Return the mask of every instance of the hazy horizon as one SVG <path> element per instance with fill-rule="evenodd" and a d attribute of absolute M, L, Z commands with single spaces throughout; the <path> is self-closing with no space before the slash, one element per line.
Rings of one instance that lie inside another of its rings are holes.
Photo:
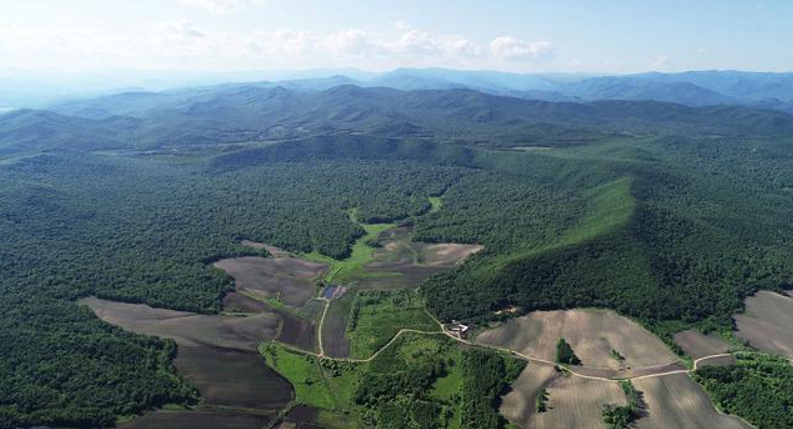
<path fill-rule="evenodd" d="M 359 0 L 335 1 L 332 6 L 318 0 L 167 0 L 117 1 L 77 0 L 66 3 L 50 0 L 19 1 L 11 0 L 0 3 L 0 69 L 95 72 L 99 71 L 224 72 L 352 68 L 379 72 L 399 68 L 441 68 L 529 73 L 567 73 L 626 74 L 652 71 L 677 72 L 688 70 L 743 70 L 780 72 L 792 70 L 786 46 L 793 45 L 792 3 L 782 1 L 738 2 L 701 1 L 694 4 L 677 0 L 656 4 L 616 1 L 596 5 L 583 0 L 571 0 L 562 7 L 550 2 L 504 1 L 492 4 L 470 1 L 405 2 L 376 4 Z"/>

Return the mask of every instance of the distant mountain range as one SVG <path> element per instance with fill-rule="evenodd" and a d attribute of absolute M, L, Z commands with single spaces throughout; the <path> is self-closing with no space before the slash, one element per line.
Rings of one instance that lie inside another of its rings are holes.
<path fill-rule="evenodd" d="M 253 84 L 233 84 L 158 92 L 131 92 L 61 104 L 50 110 L 19 110 L 0 116 L 0 152 L 9 153 L 56 149 L 87 150 L 147 148 L 269 141 L 338 134 L 362 134 L 383 137 L 408 138 L 427 138 L 454 143 L 506 147 L 523 145 L 580 144 L 603 137 L 630 134 L 709 136 L 714 135 L 793 135 L 793 117 L 780 112 L 743 106 L 689 106 L 666 102 L 635 100 L 612 100 L 556 102 L 501 95 L 465 88 L 407 90 L 351 85 L 346 78 L 334 78 Z M 518 86 L 517 80 L 505 79 L 503 85 Z M 573 84 L 582 86 L 590 81 L 584 80 Z"/>
<path fill-rule="evenodd" d="M 584 102 L 604 100 L 659 101 L 695 107 L 729 105 L 736 105 L 777 110 L 793 115 L 793 73 L 771 73 L 728 71 L 697 71 L 673 74 L 657 73 L 611 76 L 595 76 L 575 74 L 521 74 L 487 71 L 467 71 L 443 69 L 398 69 L 387 73 L 370 74 L 348 70 L 309 72 L 301 73 L 298 78 L 288 78 L 290 74 L 272 75 L 280 79 L 234 83 L 196 88 L 178 89 L 159 92 L 157 97 L 137 95 L 156 104 L 177 102 L 183 97 L 192 97 L 202 90 L 209 93 L 225 88 L 238 86 L 270 88 L 278 86 L 295 91 L 322 91 L 342 85 L 355 85 L 361 87 L 380 87 L 404 90 L 435 90 L 468 89 L 491 94 L 535 100 L 566 102 Z M 89 117 L 101 117 L 103 107 L 94 99 L 87 101 L 60 102 L 52 108 L 57 111 Z M 134 92 L 129 92 L 120 97 L 112 96 L 104 100 L 113 105 L 116 113 L 130 113 L 134 115 L 137 104 L 130 105 L 132 111 L 126 112 L 114 104 L 120 100 L 127 102 Z M 256 78 L 255 72 L 236 76 L 242 79 Z"/>

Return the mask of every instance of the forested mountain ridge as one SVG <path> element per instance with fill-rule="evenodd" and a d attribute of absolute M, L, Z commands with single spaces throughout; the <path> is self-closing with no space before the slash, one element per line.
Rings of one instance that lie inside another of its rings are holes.
<path fill-rule="evenodd" d="M 485 94 L 468 89 L 405 91 L 344 85 L 320 91 L 235 85 L 165 100 L 136 93 L 120 111 L 145 112 L 137 117 L 99 115 L 103 119 L 87 119 L 40 111 L 18 111 L 0 117 L 0 300 L 0 428 L 45 425 L 100 427 L 168 403 L 194 404 L 196 393 L 172 372 L 173 343 L 131 335 L 101 322 L 72 301 L 88 296 L 214 314 L 233 285 L 231 278 L 210 265 L 219 258 L 259 255 L 260 251 L 238 244 L 243 240 L 261 241 L 298 253 L 313 253 L 343 259 L 364 231 L 349 217 L 352 210 L 364 221 L 393 222 L 412 227 L 417 241 L 479 243 L 485 247 L 456 270 L 430 278 L 421 288 L 431 312 L 441 319 L 485 322 L 506 317 L 500 310 L 514 307 L 520 312 L 588 306 L 612 308 L 634 317 L 663 336 L 689 326 L 729 327 L 745 296 L 755 290 L 790 288 L 793 271 L 792 230 L 788 217 L 793 204 L 792 118 L 779 112 L 731 106 L 693 108 L 669 103 L 625 101 L 554 103 Z M 440 210 L 431 210 L 430 197 L 443 201 Z M 53 358 L 69 363 L 64 369 L 50 365 Z"/>
<path fill-rule="evenodd" d="M 587 140 L 586 134 L 784 135 L 793 132 L 793 117 L 774 111 L 735 106 L 693 107 L 650 101 L 599 101 L 584 103 L 550 102 L 491 95 L 467 89 L 403 91 L 386 88 L 365 88 L 347 84 L 322 91 L 302 91 L 283 88 L 235 85 L 212 90 L 186 91 L 171 103 L 158 104 L 158 100 L 172 100 L 169 94 L 129 94 L 117 111 L 108 111 L 108 115 L 122 115 L 134 110 L 130 104 L 141 105 L 135 119 L 110 116 L 97 120 L 92 120 L 25 111 L 0 117 L 0 146 L 24 147 L 26 139 L 35 139 L 38 146 L 59 146 L 62 135 L 70 135 L 69 140 L 95 146 L 100 139 L 107 148 L 151 148 L 180 145 L 201 145 L 283 139 L 333 133 L 354 132 L 397 137 L 411 135 L 465 143 L 505 146 L 536 142 L 549 137 L 562 140 Z M 21 118 L 32 115 L 51 116 L 39 122 L 47 133 L 29 128 Z M 98 99 L 99 107 L 118 102 Z"/>

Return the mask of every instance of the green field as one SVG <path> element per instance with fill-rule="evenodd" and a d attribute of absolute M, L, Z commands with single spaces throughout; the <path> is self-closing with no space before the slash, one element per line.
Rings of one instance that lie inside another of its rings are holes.
<path fill-rule="evenodd" d="M 387 291 L 370 290 L 358 292 L 352 307 L 348 328 L 347 335 L 351 342 L 351 356 L 357 358 L 367 358 L 386 344 L 402 329 L 411 329 L 421 331 L 440 332 L 440 326 L 426 313 L 424 300 L 415 290 Z"/>
<path fill-rule="evenodd" d="M 390 274 L 386 273 L 377 273 L 369 272 L 364 270 L 365 265 L 372 261 L 372 256 L 374 249 L 369 243 L 377 238 L 378 234 L 396 226 L 391 223 L 368 224 L 358 222 L 356 209 L 348 210 L 350 220 L 364 230 L 364 234 L 355 241 L 351 248 L 350 254 L 347 258 L 340 260 L 335 259 L 322 254 L 315 250 L 303 256 L 307 259 L 318 262 L 327 264 L 330 268 L 323 280 L 327 284 L 332 284 L 335 282 L 346 282 L 357 278 L 371 276 L 386 276 Z"/>
<path fill-rule="evenodd" d="M 317 359 L 311 356 L 295 352 L 278 343 L 272 342 L 261 345 L 259 350 L 269 366 L 273 368 L 284 377 L 288 379 L 295 389 L 295 400 L 299 403 L 329 410 L 334 410 L 338 408 L 337 402 L 322 374 Z"/>
<path fill-rule="evenodd" d="M 235 289 L 234 279 L 213 265 L 223 259 L 259 255 L 259 251 L 239 244 L 244 240 L 264 243 L 329 265 L 324 282 L 349 286 L 348 295 L 331 305 L 325 331 L 345 355 L 345 332 L 352 342 L 352 356 L 369 357 L 404 328 L 438 331 L 432 320 L 462 320 L 483 327 L 524 312 L 589 307 L 612 309 L 665 336 L 690 327 L 729 332 L 748 295 L 757 291 L 790 289 L 793 270 L 793 119 L 782 113 L 742 106 L 694 107 L 623 101 L 587 104 L 538 102 L 469 91 L 401 91 L 345 86 L 324 92 L 248 87 L 203 88 L 200 95 L 132 117 L 108 104 L 88 111 L 113 114 L 98 120 L 27 109 L 0 116 L 0 313 L 0 427 L 110 427 L 119 416 L 132 416 L 172 404 L 193 405 L 196 392 L 175 372 L 173 343 L 111 327 L 74 301 L 89 297 L 206 314 L 222 313 L 224 296 Z M 296 400 L 324 409 L 326 420 L 347 412 L 359 414 L 363 424 L 444 427 L 475 420 L 486 427 L 499 426 L 496 396 L 513 369 L 502 356 L 480 356 L 438 333 L 402 336 L 372 362 L 354 364 L 313 358 L 271 345 L 262 350 L 269 362 L 294 384 Z M 709 391 L 722 405 L 752 420 L 778 415 L 781 428 L 791 403 L 788 368 L 766 360 L 740 363 L 734 369 L 703 369 Z M 384 295 L 359 307 L 348 330 L 345 317 L 361 289 L 418 289 L 421 296 Z M 462 264 L 435 265 L 428 255 L 455 254 L 439 242 L 483 246 Z M 273 309 L 317 316 L 319 300 L 298 311 L 273 297 L 263 300 Z M 397 224 L 401 237 L 388 239 L 394 254 L 378 250 L 377 236 Z M 428 243 L 411 247 L 395 242 L 404 238 Z M 376 255 L 381 270 L 366 269 Z M 760 400 L 735 395 L 746 390 Z M 145 105 L 159 106 L 158 94 Z"/>
<path fill-rule="evenodd" d="M 472 395 L 473 377 L 496 377 L 490 383 L 500 391 L 518 373 L 504 370 L 511 365 L 504 366 L 497 372 L 474 373 L 474 366 L 463 364 L 472 352 L 465 351 L 454 341 L 442 335 L 406 333 L 371 361 L 357 363 L 341 360 L 321 359 L 290 350 L 275 342 L 265 344 L 259 349 L 268 364 L 295 386 L 296 402 L 320 409 L 320 415 L 330 423 L 347 414 L 363 416 L 363 423 L 380 427 L 408 427 L 459 428 L 463 419 L 459 400 L 464 394 Z M 499 363 L 505 358 L 497 354 L 477 351 L 493 363 Z M 353 427 L 359 423 L 351 418 L 347 427 Z M 488 401 L 494 398 L 486 395 Z"/>

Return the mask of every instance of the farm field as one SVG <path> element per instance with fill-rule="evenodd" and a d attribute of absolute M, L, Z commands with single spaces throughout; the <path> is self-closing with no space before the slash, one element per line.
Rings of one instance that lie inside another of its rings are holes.
<path fill-rule="evenodd" d="M 729 344 L 723 339 L 713 334 L 706 335 L 694 329 L 690 329 L 674 334 L 674 340 L 691 358 L 696 359 L 706 356 L 727 353 L 730 349 Z"/>
<path fill-rule="evenodd" d="M 303 317 L 284 310 L 273 310 L 278 314 L 281 319 L 281 324 L 278 336 L 274 339 L 302 350 L 315 351 L 316 345 L 316 323 Z"/>
<path fill-rule="evenodd" d="M 290 256 L 290 253 L 284 250 L 274 246 L 265 243 L 250 241 L 252 240 L 241 240 L 240 244 L 244 246 L 250 247 L 255 249 L 267 251 L 270 256 L 275 257 L 286 257 Z"/>
<path fill-rule="evenodd" d="M 162 429 L 216 429 L 221 427 L 231 429 L 260 429 L 268 424 L 272 418 L 267 414 L 242 413 L 223 409 L 210 409 L 206 410 L 198 410 L 178 411 L 160 410 L 148 413 L 118 427 L 122 429 L 149 429 L 153 428 Z"/>
<path fill-rule="evenodd" d="M 375 248 L 372 254 L 372 260 L 365 265 L 365 270 L 372 273 L 395 274 L 359 278 L 356 284 L 362 288 L 377 288 L 384 289 L 395 288 L 414 287 L 422 282 L 428 277 L 434 274 L 452 269 L 462 263 L 466 258 L 482 249 L 481 245 L 446 243 L 428 243 L 411 241 L 413 230 L 408 227 L 398 227 L 381 232 L 377 239 L 379 247 Z"/>
<path fill-rule="evenodd" d="M 367 358 L 383 347 L 402 329 L 410 329 L 431 332 L 438 332 L 441 326 L 426 313 L 424 299 L 414 290 L 386 291 L 372 290 L 374 291 L 361 291 L 356 294 L 347 328 L 347 336 L 352 344 L 351 357 L 362 359 Z"/>
<path fill-rule="evenodd" d="M 315 280 L 325 274 L 329 268 L 325 265 L 299 258 L 279 258 L 242 257 L 240 258 L 226 259 L 216 262 L 215 266 L 225 271 L 235 279 L 238 292 L 254 295 L 263 298 L 273 298 L 288 305 L 296 307 L 304 305 L 316 292 L 316 285 Z"/>
<path fill-rule="evenodd" d="M 612 382 L 586 379 L 579 377 L 550 374 L 545 370 L 537 373 L 536 378 L 547 376 L 544 381 L 528 378 L 523 386 L 529 389 L 533 389 L 544 384 L 547 391 L 547 411 L 537 413 L 533 402 L 527 403 L 528 409 L 522 408 L 519 402 L 503 403 L 502 409 L 507 410 L 505 415 L 513 415 L 523 420 L 512 420 L 524 428 L 548 429 L 567 428 L 607 428 L 601 417 L 601 410 L 606 404 L 624 405 L 627 401 L 618 383 Z M 525 398 L 534 397 L 538 394 L 525 391 Z"/>
<path fill-rule="evenodd" d="M 332 301 L 329 305 L 320 334 L 323 340 L 323 346 L 325 354 L 331 357 L 344 358 L 350 356 L 350 342 L 346 334 L 348 316 L 355 296 L 351 292 L 338 300 Z"/>
<path fill-rule="evenodd" d="M 633 385 L 641 392 L 645 407 L 645 415 L 636 421 L 636 429 L 666 429 L 670 428 L 693 429 L 747 429 L 752 428 L 738 418 L 721 414 L 715 408 L 706 392 L 686 374 L 677 374 L 668 376 L 634 380 Z"/>
<path fill-rule="evenodd" d="M 765 351 L 782 354 L 793 360 L 793 307 L 793 298 L 768 291 L 761 291 L 746 299 L 746 312 L 734 316 L 737 328 L 736 336 L 748 341 L 752 346 Z"/>
<path fill-rule="evenodd" d="M 502 403 L 500 409 L 501 414 L 510 421 L 522 427 L 530 427 L 537 413 L 536 404 L 537 398 L 546 387 L 556 378 L 562 376 L 552 366 L 544 365 L 535 365 L 529 364 L 512 384 L 511 389 L 502 399 Z"/>
<path fill-rule="evenodd" d="M 477 343 L 516 351 L 526 355 L 551 361 L 555 359 L 556 345 L 559 338 L 565 338 L 582 362 L 583 368 L 610 370 L 633 370 L 639 368 L 669 365 L 677 362 L 678 358 L 660 339 L 630 320 L 611 311 L 602 310 L 574 309 L 576 310 L 536 311 L 524 316 L 510 320 L 501 326 L 481 333 L 476 338 Z M 620 354 L 624 359 L 616 358 L 612 350 Z"/>
<path fill-rule="evenodd" d="M 245 429 L 269 420 L 269 415 L 292 400 L 292 387 L 287 381 L 266 366 L 257 351 L 258 345 L 263 341 L 274 338 L 278 330 L 279 319 L 275 314 L 263 313 L 247 316 L 198 315 L 194 313 L 152 308 L 146 305 L 122 303 L 92 298 L 79 301 L 92 309 L 99 318 L 133 332 L 172 339 L 178 346 L 174 365 L 180 374 L 199 390 L 203 401 L 198 409 L 182 411 L 159 411 L 134 420 L 127 427 L 133 428 L 156 427 L 174 428 L 203 427 L 220 424 Z"/>
<path fill-rule="evenodd" d="M 284 406 L 292 399 L 292 389 L 286 380 L 277 375 L 265 365 L 258 353 L 205 346 L 180 346 L 174 363 L 179 373 L 184 375 L 202 393 L 203 405 L 227 407 L 238 409 L 255 410 L 274 410 Z"/>
<path fill-rule="evenodd" d="M 96 298 L 86 298 L 79 302 L 91 308 L 100 319 L 133 332 L 172 339 L 179 345 L 196 346 L 204 345 L 239 350 L 255 351 L 260 342 L 274 338 L 277 333 L 279 320 L 277 316 L 269 313 L 263 313 L 248 317 L 204 315 L 187 312 L 155 308 L 142 304 L 132 304 L 103 300 Z"/>
<path fill-rule="evenodd" d="M 249 313 L 254 314 L 268 312 L 270 311 L 270 307 L 263 303 L 263 302 L 237 292 L 229 292 L 223 299 L 223 311 L 227 313 Z"/>

